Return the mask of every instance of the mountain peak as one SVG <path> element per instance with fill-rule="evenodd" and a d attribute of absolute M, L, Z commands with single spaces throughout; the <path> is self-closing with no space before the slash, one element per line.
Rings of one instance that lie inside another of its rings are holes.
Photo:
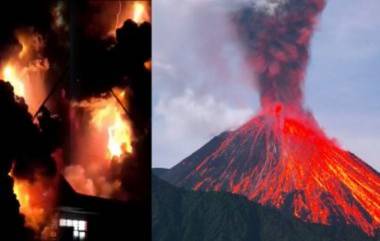
<path fill-rule="evenodd" d="M 358 226 L 369 235 L 373 235 L 380 226 L 380 175 L 356 156 L 340 148 L 338 144 L 327 137 L 310 114 L 291 110 L 284 110 L 282 106 L 274 105 L 271 109 L 264 111 L 234 131 L 224 133 L 216 137 L 203 147 L 174 167 L 163 176 L 166 180 L 176 185 L 196 190 L 215 191 L 225 191 L 246 196 L 250 200 L 288 212 L 302 220 L 313 223 L 328 224 L 343 223 Z"/>

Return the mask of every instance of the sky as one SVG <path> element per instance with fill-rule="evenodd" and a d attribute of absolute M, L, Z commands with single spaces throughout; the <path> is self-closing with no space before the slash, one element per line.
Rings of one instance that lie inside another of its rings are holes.
<path fill-rule="evenodd" d="M 169 168 L 178 163 L 208 142 L 213 137 L 224 131 L 233 129 L 244 123 L 259 110 L 259 95 L 253 84 L 252 70 L 245 64 L 241 47 L 235 36 L 228 14 L 234 9 L 233 1 L 213 0 L 183 0 L 181 4 L 174 0 L 153 1 L 153 167 Z M 359 1 L 355 0 L 329 0 L 312 40 L 310 61 L 305 82 L 305 106 L 313 112 L 316 118 L 329 137 L 336 139 L 343 148 L 354 153 L 380 172 L 380 81 L 377 73 L 380 66 L 380 14 L 380 2 L 376 0 Z"/>

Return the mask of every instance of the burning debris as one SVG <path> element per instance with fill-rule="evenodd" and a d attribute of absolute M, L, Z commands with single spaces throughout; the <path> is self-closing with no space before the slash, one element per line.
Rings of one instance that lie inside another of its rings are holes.
<path fill-rule="evenodd" d="M 318 17 L 325 5 L 325 0 L 288 0 L 286 1 L 257 1 L 246 4 L 233 18 L 235 23 L 249 62 L 254 70 L 261 99 L 261 111 L 256 117 L 235 131 L 223 133 L 198 151 L 173 168 L 166 176 L 167 180 L 178 185 L 200 190 L 227 191 L 243 195 L 261 204 L 272 206 L 308 222 L 326 224 L 342 223 L 356 226 L 373 237 L 380 226 L 380 177 L 378 173 L 352 154 L 341 149 L 339 145 L 325 135 L 310 112 L 303 108 L 303 84 L 309 56 L 309 45 Z"/>

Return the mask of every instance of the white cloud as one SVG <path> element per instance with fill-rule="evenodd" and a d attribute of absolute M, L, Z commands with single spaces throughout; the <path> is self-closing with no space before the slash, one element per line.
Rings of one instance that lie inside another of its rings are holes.
<path fill-rule="evenodd" d="M 186 89 L 182 95 L 169 99 L 160 99 L 154 109 L 154 132 L 153 137 L 155 158 L 154 163 L 155 166 L 170 166 L 176 164 L 192 152 L 203 145 L 214 136 L 219 134 L 224 131 L 235 128 L 246 122 L 253 113 L 253 109 L 246 107 L 238 107 L 230 106 L 224 102 L 217 100 L 211 95 L 198 96 L 190 89 Z M 158 156 L 162 160 L 157 160 Z"/>

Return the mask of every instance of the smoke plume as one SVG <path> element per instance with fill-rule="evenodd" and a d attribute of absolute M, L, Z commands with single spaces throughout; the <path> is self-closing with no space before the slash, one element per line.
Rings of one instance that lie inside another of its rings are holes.
<path fill-rule="evenodd" d="M 325 5 L 325 0 L 304 0 L 270 1 L 266 0 L 247 4 L 233 17 L 238 27 L 238 31 L 247 52 L 248 58 L 254 69 L 260 94 L 262 107 L 265 108 L 279 102 L 291 107 L 298 108 L 302 106 L 303 94 L 303 84 L 305 72 L 309 57 L 309 45 L 318 17 Z"/>

